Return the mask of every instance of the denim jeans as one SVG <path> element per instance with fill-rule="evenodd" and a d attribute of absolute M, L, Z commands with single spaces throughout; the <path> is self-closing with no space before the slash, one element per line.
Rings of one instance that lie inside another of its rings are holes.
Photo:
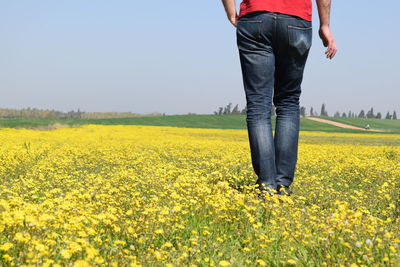
<path fill-rule="evenodd" d="M 255 182 L 263 188 L 267 187 L 275 190 L 278 185 L 290 186 L 293 181 L 297 160 L 300 117 L 299 101 L 304 69 L 312 41 L 312 23 L 294 16 L 264 11 L 256 11 L 241 17 L 237 23 L 236 34 L 247 106 L 246 120 L 253 168 L 259 179 Z M 276 118 L 275 132 L 273 137 L 271 122 L 272 102 L 275 106 Z"/>

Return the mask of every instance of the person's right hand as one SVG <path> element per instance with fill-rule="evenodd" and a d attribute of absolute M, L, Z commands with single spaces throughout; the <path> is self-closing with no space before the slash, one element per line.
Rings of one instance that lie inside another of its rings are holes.
<path fill-rule="evenodd" d="M 325 52 L 327 58 L 332 59 L 335 55 L 337 51 L 337 49 L 335 41 L 333 36 L 330 30 L 329 26 L 321 26 L 319 30 L 319 35 L 323 43 L 324 47 L 328 47 L 326 51 Z"/>

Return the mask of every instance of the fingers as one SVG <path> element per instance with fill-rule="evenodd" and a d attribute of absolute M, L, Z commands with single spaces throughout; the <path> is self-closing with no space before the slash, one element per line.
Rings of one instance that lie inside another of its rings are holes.
<path fill-rule="evenodd" d="M 336 55 L 337 51 L 336 45 L 334 41 L 331 41 L 329 45 L 328 44 L 328 48 L 325 52 L 326 57 L 329 59 L 331 59 Z"/>
<path fill-rule="evenodd" d="M 335 56 L 337 52 L 337 48 L 335 46 L 335 49 L 334 49 L 332 54 L 330 58 L 331 59 Z"/>

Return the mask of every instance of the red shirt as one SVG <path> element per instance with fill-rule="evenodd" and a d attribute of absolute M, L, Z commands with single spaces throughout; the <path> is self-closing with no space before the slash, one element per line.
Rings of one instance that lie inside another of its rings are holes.
<path fill-rule="evenodd" d="M 258 11 L 266 11 L 280 13 L 284 14 L 297 16 L 303 19 L 310 21 L 312 20 L 312 4 L 311 0 L 243 0 L 240 5 L 239 18 L 251 12 Z"/>

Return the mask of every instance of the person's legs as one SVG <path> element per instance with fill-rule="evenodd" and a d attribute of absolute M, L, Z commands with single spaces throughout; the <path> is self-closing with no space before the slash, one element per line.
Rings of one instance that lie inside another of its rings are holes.
<path fill-rule="evenodd" d="M 301 86 L 304 69 L 311 45 L 312 33 L 311 22 L 290 16 L 284 15 L 279 15 L 277 22 L 277 41 L 275 50 L 276 66 L 274 93 L 273 101 L 276 108 L 276 124 L 274 140 L 276 167 L 277 172 L 276 181 L 277 185 L 290 186 L 293 181 L 297 159 L 300 117 L 300 113 L 299 100 L 301 92 Z"/>
<path fill-rule="evenodd" d="M 274 83 L 275 59 L 271 43 L 274 30 L 274 21 L 272 17 L 263 15 L 262 13 L 253 13 L 240 19 L 237 25 L 237 44 L 239 52 L 244 86 L 247 104 L 247 115 L 246 119 L 251 153 L 252 163 L 254 170 L 258 177 L 256 184 L 260 185 L 262 189 L 276 189 L 276 181 L 275 150 L 271 122 L 272 96 Z"/>

